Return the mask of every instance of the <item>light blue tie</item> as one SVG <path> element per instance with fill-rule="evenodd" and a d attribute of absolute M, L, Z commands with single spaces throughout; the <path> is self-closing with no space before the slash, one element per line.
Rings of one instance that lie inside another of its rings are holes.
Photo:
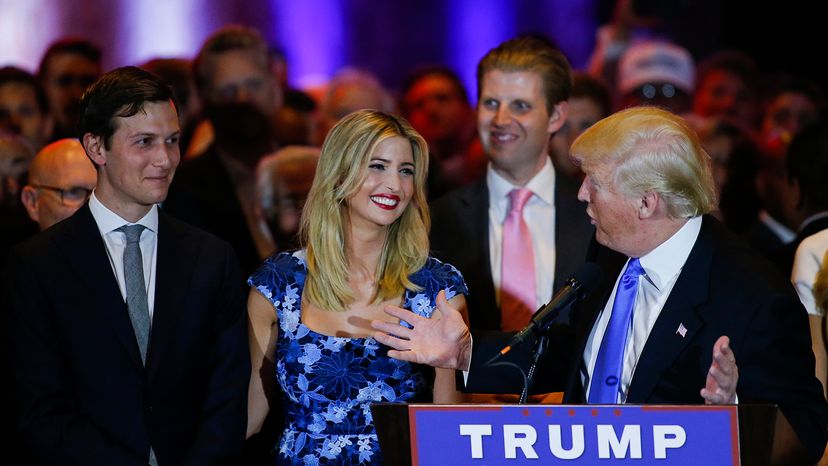
<path fill-rule="evenodd" d="M 618 284 L 609 321 L 600 346 L 592 376 L 588 404 L 617 404 L 627 338 L 637 293 L 639 278 L 645 272 L 637 259 L 631 259 L 628 264 Z"/>
<path fill-rule="evenodd" d="M 126 285 L 127 305 L 130 318 L 139 348 L 142 362 L 146 363 L 146 359 L 150 330 L 150 321 L 146 288 L 144 277 L 143 261 L 139 242 L 144 226 L 139 224 L 121 226 L 118 230 L 125 233 L 127 242 L 123 257 L 124 272 Z"/>

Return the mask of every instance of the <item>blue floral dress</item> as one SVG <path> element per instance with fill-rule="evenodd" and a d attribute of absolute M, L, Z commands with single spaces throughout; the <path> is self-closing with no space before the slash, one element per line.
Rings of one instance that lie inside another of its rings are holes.
<path fill-rule="evenodd" d="M 388 348 L 372 338 L 345 338 L 318 334 L 300 322 L 300 306 L 307 270 L 302 250 L 292 253 L 280 253 L 269 257 L 247 282 L 273 303 L 278 317 L 278 340 L 276 350 L 276 377 L 283 391 L 286 425 L 278 444 L 277 464 L 313 465 L 324 464 L 358 465 L 383 464 L 370 409 L 372 402 L 395 402 L 428 401 L 431 395 L 429 383 L 420 366 L 387 357 Z M 448 300 L 459 293 L 467 295 L 467 288 L 460 273 L 450 265 L 429 257 L 425 266 L 411 276 L 412 282 L 424 288 L 419 292 L 405 290 L 403 307 L 423 316 L 430 317 L 434 310 L 438 292 L 445 289 Z"/>

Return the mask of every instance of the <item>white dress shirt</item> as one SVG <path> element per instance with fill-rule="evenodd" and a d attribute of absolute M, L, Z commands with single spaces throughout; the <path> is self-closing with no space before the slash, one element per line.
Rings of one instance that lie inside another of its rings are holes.
<path fill-rule="evenodd" d="M 821 316 L 825 314 L 825 310 L 817 307 L 813 293 L 813 286 L 818 272 L 823 265 L 823 260 L 828 247 L 828 230 L 824 230 L 807 237 L 802 241 L 797 249 L 794 261 L 791 280 L 795 287 L 800 300 L 810 315 Z"/>
<path fill-rule="evenodd" d="M 123 226 L 132 224 L 109 209 L 100 202 L 93 191 L 89 201 L 90 210 L 106 246 L 107 254 L 122 295 L 126 301 L 126 287 L 124 271 L 123 256 L 126 245 L 126 233 L 115 230 Z M 139 242 L 142 255 L 145 286 L 147 286 L 147 299 L 150 321 L 151 323 L 153 317 L 156 274 L 158 221 L 158 208 L 155 204 L 147 214 L 136 223 L 146 227 L 143 231 Z"/>
<path fill-rule="evenodd" d="M 534 310 L 550 300 L 554 291 L 555 261 L 555 173 L 551 160 L 547 157 L 544 167 L 524 186 L 515 186 L 494 171 L 490 163 L 486 171 L 489 199 L 489 246 L 491 271 L 498 307 L 500 303 L 503 225 L 510 209 L 509 193 L 514 189 L 524 187 L 530 189 L 534 194 L 524 206 L 523 216 L 532 237 L 532 244 L 534 255 L 536 301 Z"/>
<path fill-rule="evenodd" d="M 626 342 L 619 397 L 617 401 L 621 403 L 625 402 L 637 363 L 652 329 L 698 237 L 702 223 L 701 216 L 690 219 L 671 237 L 649 253 L 638 259 L 645 273 L 639 281 L 637 293 L 629 331 Z M 591 332 L 584 351 L 581 377 L 583 385 L 586 389 L 584 393 L 588 395 L 593 371 L 602 339 L 608 324 L 619 280 L 624 270 L 617 278 L 612 293 Z"/>

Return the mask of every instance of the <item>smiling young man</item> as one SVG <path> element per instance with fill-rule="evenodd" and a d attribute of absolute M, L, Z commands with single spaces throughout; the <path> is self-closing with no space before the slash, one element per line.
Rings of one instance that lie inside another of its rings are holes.
<path fill-rule="evenodd" d="M 468 298 L 471 328 L 491 330 L 517 330 L 526 325 L 536 309 L 550 300 L 554 292 L 584 260 L 592 231 L 582 205 L 577 200 L 577 183 L 556 173 L 547 152 L 550 135 L 562 127 L 567 117 L 571 78 L 570 66 L 563 54 L 543 40 L 532 37 L 520 37 L 505 42 L 486 54 L 477 68 L 478 89 L 477 125 L 480 138 L 489 162 L 485 176 L 472 185 L 454 191 L 432 204 L 431 244 L 434 255 L 460 269 L 472 291 Z M 509 220 L 513 197 L 523 192 L 523 209 L 517 208 L 513 220 Z M 521 236 L 514 236 L 515 226 L 520 230 Z"/>
<path fill-rule="evenodd" d="M 164 199 L 180 158 L 177 110 L 170 89 L 157 77 L 132 66 L 106 73 L 88 89 L 81 102 L 80 134 L 83 147 L 97 169 L 97 183 L 88 203 L 68 219 L 16 248 L 11 255 L 4 297 L 10 313 L 8 332 L 18 424 L 26 453 L 49 465 L 198 465 L 234 464 L 244 442 L 249 361 L 246 343 L 245 304 L 237 261 L 229 244 L 171 218 L 156 206 Z"/>

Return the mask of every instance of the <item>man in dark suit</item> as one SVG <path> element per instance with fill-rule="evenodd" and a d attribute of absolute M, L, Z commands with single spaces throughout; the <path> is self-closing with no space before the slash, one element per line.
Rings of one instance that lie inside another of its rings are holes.
<path fill-rule="evenodd" d="M 781 248 L 772 256 L 784 275 L 791 276 L 796 250 L 805 238 L 828 228 L 828 157 L 828 123 L 823 121 L 812 125 L 795 136 L 788 148 L 786 159 L 786 166 L 788 190 L 791 204 L 788 209 L 793 217 L 792 221 L 799 226 L 795 239 Z"/>
<path fill-rule="evenodd" d="M 594 258 L 604 271 L 596 291 L 579 305 L 564 312 L 552 330 L 552 348 L 539 372 L 543 388 L 563 388 L 565 403 L 707 403 L 766 402 L 778 404 L 814 462 L 821 457 L 828 435 L 828 408 L 815 375 L 806 315 L 788 281 L 711 217 L 704 215 L 716 205 L 709 159 L 692 129 L 679 117 L 654 107 L 638 107 L 619 112 L 597 123 L 576 140 L 570 152 L 586 174 L 579 193 L 596 228 L 597 249 Z M 477 391 L 519 391 L 523 383 L 519 372 L 486 365 L 489 358 L 507 345 L 511 334 L 475 334 L 473 351 L 461 317 L 440 299 L 441 319 L 408 319 L 414 330 L 376 322 L 378 340 L 402 351 L 389 351 L 390 356 L 446 367 L 469 368 L 467 389 Z M 525 370 L 528 352 L 520 348 L 506 355 Z M 403 316 L 399 309 L 388 309 L 389 314 Z"/>
<path fill-rule="evenodd" d="M 14 402 L 25 449 L 32 459 L 49 465 L 206 465 L 235 464 L 244 442 L 249 361 L 247 346 L 244 292 L 235 254 L 226 242 L 171 218 L 156 206 L 165 197 L 180 157 L 178 115 L 170 90 L 159 78 L 137 68 L 127 66 L 108 73 L 93 84 L 83 97 L 79 130 L 85 151 L 96 166 L 99 180 L 89 201 L 79 212 L 12 250 L 4 294 L 8 315 L 5 338 L 9 343 Z"/>
<path fill-rule="evenodd" d="M 577 199 L 577 184 L 567 177 L 556 173 L 547 151 L 550 135 L 562 127 L 568 115 L 568 99 L 571 86 L 571 70 L 566 58 L 549 44 L 534 37 L 520 37 L 503 43 L 483 57 L 477 68 L 478 90 L 477 126 L 483 147 L 489 161 L 485 176 L 473 184 L 454 191 L 432 203 L 431 247 L 434 255 L 458 268 L 469 286 L 469 316 L 472 328 L 488 330 L 516 330 L 525 326 L 534 311 L 547 301 L 584 260 L 593 230 L 581 204 Z M 514 275 L 515 256 L 508 247 L 507 219 L 514 203 L 510 201 L 512 193 L 522 188 L 531 192 L 521 214 L 529 233 L 521 247 L 530 252 L 532 263 L 518 263 L 528 273 L 526 281 L 530 282 L 529 296 L 516 305 L 509 281 Z"/>
<path fill-rule="evenodd" d="M 266 224 L 255 213 L 254 168 L 260 157 L 275 149 L 274 122 L 282 103 L 282 92 L 272 72 L 272 61 L 266 41 L 255 29 L 239 26 L 228 26 L 219 30 L 206 40 L 194 62 L 194 69 L 197 88 L 215 136 L 212 143 L 204 152 L 182 164 L 163 207 L 177 217 L 218 236 L 231 244 L 239 258 L 243 271 L 246 275 L 252 273 L 263 259 L 275 251 L 275 245 Z"/>

